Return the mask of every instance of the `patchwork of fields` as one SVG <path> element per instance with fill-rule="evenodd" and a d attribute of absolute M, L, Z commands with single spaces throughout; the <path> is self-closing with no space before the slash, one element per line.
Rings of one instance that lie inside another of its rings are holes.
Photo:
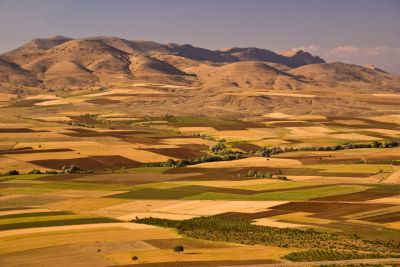
<path fill-rule="evenodd" d="M 0 111 L 0 238 L 0 266 L 41 266 L 45 265 L 102 266 L 130 265 L 141 266 L 214 266 L 290 263 L 294 261 L 330 261 L 360 259 L 384 259 L 388 263 L 400 256 L 400 145 L 387 145 L 400 139 L 399 114 L 361 118 L 331 117 L 314 115 L 298 116 L 279 113 L 264 114 L 257 120 L 244 120 L 188 116 L 141 117 L 132 109 L 118 109 L 113 105 L 127 97 L 132 99 L 157 96 L 171 97 L 171 93 L 160 85 L 140 85 L 129 88 L 115 88 L 65 96 L 50 93 L 19 98 L 9 94 Z M 206 227 L 209 219 L 228 234 L 217 235 Z M 279 147 L 283 150 L 273 155 L 262 155 L 263 147 Z M 274 231 L 276 239 L 273 243 L 263 235 Z M 178 253 L 172 250 L 177 245 L 184 246 L 184 252 Z M 354 245 L 354 249 L 344 246 L 346 242 Z M 149 217 L 166 220 L 153 221 Z"/>

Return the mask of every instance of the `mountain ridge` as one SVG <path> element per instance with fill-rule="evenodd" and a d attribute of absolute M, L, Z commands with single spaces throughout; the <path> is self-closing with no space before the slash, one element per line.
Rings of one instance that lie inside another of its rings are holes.
<path fill-rule="evenodd" d="M 163 81 L 174 84 L 195 84 L 205 88 L 225 87 L 240 88 L 301 89 L 310 87 L 314 88 L 322 84 L 328 87 L 338 84 L 335 88 L 347 87 L 352 89 L 353 83 L 361 82 L 363 86 L 367 83 L 371 90 L 391 91 L 396 89 L 398 77 L 387 73 L 377 68 L 365 67 L 342 63 L 328 63 L 320 57 L 301 50 L 279 53 L 256 47 L 236 47 L 220 50 L 212 50 L 187 44 L 163 44 L 151 41 L 138 41 L 109 36 L 102 36 L 83 38 L 71 38 L 63 36 L 55 36 L 47 38 L 37 38 L 13 50 L 0 55 L 2 72 L 0 82 L 21 85 L 39 85 L 44 88 L 66 88 L 91 86 L 95 84 L 111 84 L 117 81 L 127 82 L 137 80 L 142 80 L 162 83 Z"/>

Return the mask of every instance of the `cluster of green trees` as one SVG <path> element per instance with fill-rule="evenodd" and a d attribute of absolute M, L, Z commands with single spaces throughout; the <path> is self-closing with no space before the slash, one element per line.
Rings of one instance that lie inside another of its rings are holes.
<path fill-rule="evenodd" d="M 285 176 L 280 174 L 278 175 L 274 175 L 270 172 L 265 172 L 259 171 L 252 169 L 247 172 L 246 177 L 257 178 L 271 178 L 283 180 L 287 180 L 289 179 Z"/>
<path fill-rule="evenodd" d="M 91 174 L 95 172 L 92 170 L 84 170 L 80 168 L 82 167 L 75 165 L 72 165 L 68 166 L 63 166 L 61 170 L 61 173 L 68 174 L 78 173 Z"/>
<path fill-rule="evenodd" d="M 400 140 L 393 140 L 391 141 L 387 141 L 383 142 L 375 141 L 369 144 L 363 143 L 356 144 L 350 143 L 342 145 L 326 146 L 322 146 L 300 147 L 296 148 L 292 147 L 281 147 L 277 146 L 271 147 L 265 147 L 253 152 L 253 155 L 258 156 L 269 157 L 278 154 L 287 152 L 308 151 L 334 151 L 350 149 L 369 148 L 391 148 L 400 146 Z"/>
<path fill-rule="evenodd" d="M 218 143 L 210 147 L 210 151 L 215 154 L 228 154 L 232 153 L 232 152 L 229 147 L 227 147 L 225 138 L 218 141 Z"/>
<path fill-rule="evenodd" d="M 19 171 L 17 170 L 11 170 L 7 172 L 6 171 L 5 175 L 19 175 Z"/>
<path fill-rule="evenodd" d="M 392 254 L 396 253 L 400 253 L 400 243 L 381 240 L 375 240 L 361 239 L 355 236 L 337 233 L 319 232 L 312 229 L 305 230 L 286 228 L 280 228 L 256 225 L 252 224 L 252 219 L 246 218 L 210 216 L 212 217 L 200 217 L 184 220 L 174 220 L 155 218 L 143 218 L 134 220 L 134 222 L 160 226 L 163 227 L 176 228 L 180 234 L 188 237 L 208 240 L 249 244 L 273 245 L 273 246 L 328 250 L 357 250 L 367 252 Z"/>
<path fill-rule="evenodd" d="M 195 133 L 193 133 L 192 136 L 197 137 L 199 137 L 205 140 L 213 141 L 217 141 L 216 140 L 213 136 L 205 134 Z"/>
<path fill-rule="evenodd" d="M 265 172 L 264 174 L 264 172 L 251 169 L 247 172 L 246 177 L 257 178 L 272 178 L 273 176 L 273 174 L 269 172 Z"/>
<path fill-rule="evenodd" d="M 67 174 L 78 173 L 91 174 L 95 172 L 92 170 L 84 170 L 79 166 L 73 165 L 69 165 L 71 166 L 63 166 L 61 170 L 61 171 L 52 170 L 48 170 L 44 171 L 38 169 L 34 169 L 26 173 L 29 174 Z M 17 170 L 11 170 L 7 172 L 6 171 L 5 175 L 18 175 L 21 173 Z"/>
<path fill-rule="evenodd" d="M 59 174 L 59 172 L 54 170 L 51 170 L 43 171 L 36 169 L 34 169 L 30 171 L 29 170 L 28 174 Z"/>
<path fill-rule="evenodd" d="M 274 175 L 270 172 L 257 171 L 257 170 L 252 169 L 247 172 L 246 177 L 257 178 L 271 178 L 283 180 L 288 180 L 286 176 L 280 174 L 278 175 Z"/>
<path fill-rule="evenodd" d="M 226 161 L 235 160 L 242 158 L 242 154 L 240 153 L 232 153 L 234 154 L 220 155 L 206 156 L 194 159 L 188 159 L 177 160 L 169 159 L 165 162 L 163 162 L 147 163 L 142 166 L 146 167 L 184 167 L 190 165 L 194 165 L 206 162 Z"/>

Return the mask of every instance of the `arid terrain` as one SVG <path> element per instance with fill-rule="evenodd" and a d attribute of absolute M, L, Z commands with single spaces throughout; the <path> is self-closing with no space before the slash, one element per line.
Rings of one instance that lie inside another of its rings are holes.
<path fill-rule="evenodd" d="M 36 39 L 0 57 L 0 266 L 400 266 L 400 77 L 370 66 L 366 67 L 337 62 L 329 63 L 304 51 L 277 53 L 259 48 L 234 48 L 216 51 L 192 46 L 128 40 L 112 37 L 74 39 L 59 36 L 45 39 Z"/>

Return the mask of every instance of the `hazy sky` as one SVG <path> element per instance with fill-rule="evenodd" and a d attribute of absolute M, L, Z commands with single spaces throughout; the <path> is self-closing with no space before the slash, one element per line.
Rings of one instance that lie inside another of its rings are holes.
<path fill-rule="evenodd" d="M 330 61 L 338 60 L 358 64 L 372 63 L 390 71 L 400 73 L 400 0 L 269 0 L 107 0 L 0 0 L 0 53 L 13 49 L 33 38 L 60 35 L 72 37 L 84 37 L 102 35 L 107 35 L 139 40 L 152 40 L 164 43 L 172 42 L 181 44 L 186 43 L 207 48 L 217 49 L 238 46 L 254 46 L 279 51 L 292 48 L 300 48 L 305 49 Z"/>

